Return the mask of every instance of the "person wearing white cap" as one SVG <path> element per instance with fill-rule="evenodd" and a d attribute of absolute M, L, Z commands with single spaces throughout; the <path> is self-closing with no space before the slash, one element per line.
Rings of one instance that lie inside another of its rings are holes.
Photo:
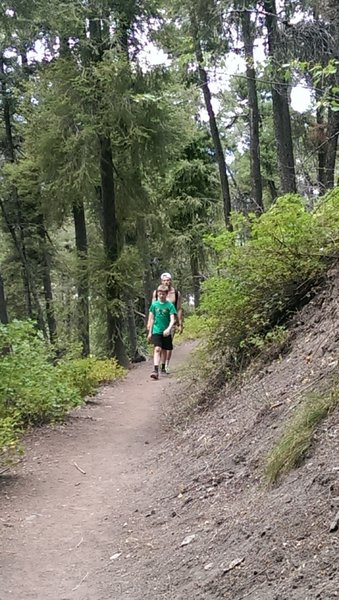
<path fill-rule="evenodd" d="M 176 309 L 177 313 L 177 317 L 176 324 L 178 328 L 179 333 L 182 333 L 183 329 L 183 315 L 181 295 L 180 291 L 173 287 L 171 274 L 167 272 L 163 272 L 160 277 L 162 285 L 166 286 L 168 290 L 167 300 L 173 303 Z M 172 354 L 172 350 L 167 350 L 165 363 L 161 363 L 161 372 L 169 374 L 169 365 L 171 358 Z M 176 326 L 174 326 L 171 332 L 172 338 L 174 337 L 176 330 Z M 154 290 L 153 295 L 153 300 L 157 300 L 157 290 Z"/>

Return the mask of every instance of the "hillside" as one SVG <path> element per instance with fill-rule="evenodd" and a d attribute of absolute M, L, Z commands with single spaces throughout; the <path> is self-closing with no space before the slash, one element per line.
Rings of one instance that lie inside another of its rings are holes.
<path fill-rule="evenodd" d="M 147 519 L 140 517 L 147 524 L 145 535 L 156 539 L 161 548 L 153 562 L 154 578 L 161 593 L 157 597 L 181 600 L 188 599 L 226 598 L 233 600 L 329 599 L 339 597 L 339 546 L 338 531 L 339 491 L 339 414 L 338 409 L 322 422 L 303 464 L 282 477 L 277 484 L 269 487 L 265 481 L 263 471 L 267 456 L 293 413 L 311 389 L 317 390 L 337 373 L 339 352 L 339 292 L 338 271 L 332 271 L 324 289 L 318 290 L 314 297 L 291 324 L 288 350 L 283 357 L 263 366 L 257 373 L 245 373 L 241 387 L 225 386 L 215 400 L 214 408 L 200 412 L 184 430 L 179 431 L 163 450 L 156 467 L 161 476 L 147 488 L 152 515 Z M 145 597 L 153 597 L 150 583 L 145 582 Z M 169 472 L 164 482 L 162 473 L 165 469 Z M 184 538 L 190 543 L 182 545 Z M 186 401 L 183 393 L 180 402 Z M 161 489 L 161 495 L 154 492 Z M 176 401 L 172 410 L 176 411 Z"/>

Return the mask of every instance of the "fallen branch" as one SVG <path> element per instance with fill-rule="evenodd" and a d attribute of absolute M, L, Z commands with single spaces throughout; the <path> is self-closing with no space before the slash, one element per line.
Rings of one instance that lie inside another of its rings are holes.
<path fill-rule="evenodd" d="M 73 462 L 73 463 L 77 470 L 78 470 L 83 474 L 85 475 L 86 474 L 86 470 L 85 472 L 81 467 L 78 466 L 76 462 Z"/>
<path fill-rule="evenodd" d="M 87 572 L 80 582 L 72 589 L 72 592 L 77 590 L 85 580 L 88 577 L 89 573 L 90 572 Z"/>

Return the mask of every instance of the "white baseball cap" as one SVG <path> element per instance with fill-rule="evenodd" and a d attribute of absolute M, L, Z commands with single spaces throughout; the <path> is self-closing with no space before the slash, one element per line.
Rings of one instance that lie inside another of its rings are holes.
<path fill-rule="evenodd" d="M 168 279 L 172 279 L 172 277 L 170 273 L 166 272 L 160 275 L 162 276 L 159 278 L 163 279 L 165 278 Z"/>

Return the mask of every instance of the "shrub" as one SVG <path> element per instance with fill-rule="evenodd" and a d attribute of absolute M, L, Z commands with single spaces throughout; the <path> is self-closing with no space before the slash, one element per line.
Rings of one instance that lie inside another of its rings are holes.
<path fill-rule="evenodd" d="M 220 255 L 219 275 L 211 278 L 204 283 L 201 304 L 198 311 L 201 319 L 208 319 L 214 347 L 221 350 L 226 348 L 230 356 L 236 359 L 237 364 L 244 364 L 244 358 L 249 357 L 259 350 L 261 345 L 260 338 L 264 341 L 268 331 L 277 326 L 281 326 L 293 311 L 308 300 L 311 287 L 317 279 L 328 267 L 329 260 L 338 255 L 339 243 L 339 187 L 323 197 L 313 213 L 307 211 L 301 198 L 296 195 L 287 195 L 279 199 L 271 209 L 259 217 L 251 216 L 246 219 L 242 216 L 235 219 L 233 232 L 224 232 L 219 236 L 207 238 L 207 242 Z"/>
<path fill-rule="evenodd" d="M 0 360 L 0 459 L 5 460 L 12 451 L 19 448 L 19 436 L 28 425 L 41 425 L 45 423 L 61 421 L 69 410 L 78 405 L 86 395 L 93 394 L 101 382 L 115 379 L 123 375 L 124 371 L 115 360 L 100 360 L 93 357 L 82 359 L 65 359 L 55 366 L 51 354 L 51 348 L 47 346 L 41 334 L 32 322 L 14 321 L 6 326 L 0 324 L 0 346 L 3 350 Z"/>
<path fill-rule="evenodd" d="M 66 360 L 61 362 L 57 367 L 61 379 L 66 381 L 73 387 L 77 389 L 82 398 L 86 396 L 94 394 L 100 383 L 113 380 L 123 376 L 125 371 L 117 362 L 115 359 L 98 359 L 94 357 L 87 357 L 89 358 Z"/>

